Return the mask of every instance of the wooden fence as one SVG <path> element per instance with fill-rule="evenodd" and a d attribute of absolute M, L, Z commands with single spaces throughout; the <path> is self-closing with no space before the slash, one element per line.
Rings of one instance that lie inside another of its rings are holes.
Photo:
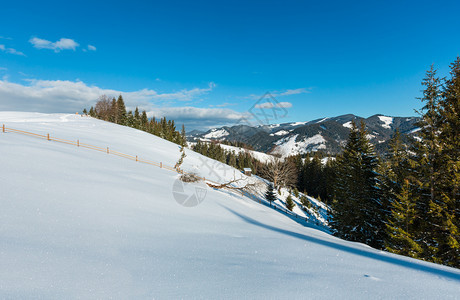
<path fill-rule="evenodd" d="M 83 143 L 78 139 L 75 141 L 60 138 L 52 136 L 48 133 L 44 135 L 39 134 L 7 127 L 3 123 L 2 128 L 2 132 L 5 133 L 11 132 L 28 136 L 66 144 L 97 151 L 102 152 L 109 154 L 118 156 L 124 158 L 137 162 L 146 164 L 158 167 L 166 170 L 175 172 L 181 174 L 191 174 L 182 170 L 166 165 L 161 162 L 157 162 L 141 158 L 137 155 L 133 155 L 127 154 L 113 150 L 108 147 L 102 147 L 96 146 L 89 144 Z M 245 196 L 250 199 L 261 204 L 265 204 L 262 201 L 253 195 L 243 191 L 233 189 L 225 188 L 232 192 L 236 192 L 243 197 Z M 203 177 L 201 178 L 205 183 L 208 182 L 212 184 L 210 186 L 214 185 L 219 185 L 221 184 Z M 296 214 L 284 209 L 285 214 L 291 217 L 298 217 L 303 218 Z M 284 212 L 282 208 L 278 208 L 278 209 L 274 206 L 275 210 L 279 210 L 280 212 Z M 306 221 L 308 222 L 308 217 L 305 217 Z M 271 207 L 271 203 L 269 206 Z"/>
<path fill-rule="evenodd" d="M 108 147 L 102 147 L 96 146 L 89 144 L 83 143 L 78 139 L 75 141 L 60 138 L 52 136 L 49 133 L 45 135 L 35 133 L 6 127 L 4 123 L 1 129 L 3 133 L 8 133 L 8 132 L 20 134 L 28 136 L 66 144 L 97 151 L 102 152 L 109 154 L 114 155 L 131 160 L 137 162 L 155 166 L 166 170 L 175 172 L 181 174 L 188 174 L 181 169 L 169 166 L 161 162 L 157 162 L 142 158 L 137 155 L 133 155 L 127 154 L 113 150 Z M 206 182 L 209 182 L 213 184 L 219 185 L 219 183 L 213 181 L 202 177 L 201 179 Z"/>

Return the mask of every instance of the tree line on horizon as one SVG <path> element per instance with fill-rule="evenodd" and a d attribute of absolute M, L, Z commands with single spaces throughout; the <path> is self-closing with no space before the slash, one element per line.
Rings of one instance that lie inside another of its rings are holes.
<path fill-rule="evenodd" d="M 174 120 L 168 120 L 164 117 L 157 121 L 154 116 L 149 119 L 145 110 L 140 113 L 138 107 L 135 108 L 134 112 L 125 110 L 126 108 L 122 94 L 117 98 L 111 98 L 105 95 L 101 95 L 94 107 L 90 107 L 89 111 L 85 108 L 82 113 L 95 118 L 121 125 L 130 127 L 144 131 L 160 137 L 184 147 L 186 144 L 186 136 L 184 124 L 182 126 L 181 131 L 176 130 Z"/>

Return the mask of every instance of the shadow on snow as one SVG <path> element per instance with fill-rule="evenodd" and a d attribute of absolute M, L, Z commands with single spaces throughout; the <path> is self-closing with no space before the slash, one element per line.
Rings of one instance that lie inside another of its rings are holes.
<path fill-rule="evenodd" d="M 460 272 L 452 268 L 452 270 L 448 270 L 449 267 L 441 265 L 436 265 L 428 262 L 420 261 L 416 263 L 400 258 L 395 255 L 383 252 L 382 254 L 355 248 L 330 241 L 328 241 L 302 234 L 282 229 L 262 223 L 247 216 L 245 216 L 223 205 L 221 205 L 231 213 L 248 223 L 263 228 L 286 235 L 307 241 L 349 253 L 362 256 L 373 259 L 400 266 L 411 269 L 449 278 L 460 282 Z"/>

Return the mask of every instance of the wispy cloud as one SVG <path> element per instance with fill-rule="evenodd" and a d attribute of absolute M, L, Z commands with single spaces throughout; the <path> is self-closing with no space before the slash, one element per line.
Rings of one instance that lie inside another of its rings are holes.
<path fill-rule="evenodd" d="M 292 107 L 292 103 L 288 102 L 281 102 L 277 103 L 267 102 L 263 102 L 265 103 L 257 104 L 256 103 L 255 108 L 265 109 L 280 108 L 290 108 Z"/>
<path fill-rule="evenodd" d="M 0 67 L 0 71 L 6 71 L 9 70 L 5 67 Z"/>
<path fill-rule="evenodd" d="M 271 96 L 276 97 L 282 97 L 300 94 L 311 93 L 312 88 L 307 88 L 287 89 L 286 90 L 270 92 Z M 259 99 L 263 96 L 261 95 L 252 94 L 247 97 L 247 98 L 252 99 Z"/>
<path fill-rule="evenodd" d="M 35 37 L 34 37 L 29 40 L 29 41 L 35 48 L 40 49 L 50 49 L 56 51 L 54 52 L 59 52 L 62 50 L 73 50 L 75 51 L 77 47 L 79 47 L 78 43 L 71 39 L 66 38 L 62 38 L 55 42 L 53 42 L 43 39 Z"/>
<path fill-rule="evenodd" d="M 5 44 L 0 44 L 0 51 L 2 51 L 10 54 L 22 56 L 27 56 L 24 53 L 13 48 L 9 48 L 4 45 Z"/>
<path fill-rule="evenodd" d="M 286 91 L 282 92 L 280 92 L 276 93 L 276 92 L 271 95 L 275 96 L 279 96 L 278 97 L 282 96 L 286 96 L 300 94 L 309 93 L 311 92 L 311 88 L 299 88 L 297 89 L 287 89 Z"/>
<path fill-rule="evenodd" d="M 11 40 L 13 39 L 10 37 L 9 37 L 0 36 L 0 39 Z"/>
<path fill-rule="evenodd" d="M 219 107 L 221 108 L 223 107 L 234 106 L 238 104 L 236 103 L 224 102 L 226 103 L 223 103 L 215 105 L 208 105 L 211 107 Z"/>
<path fill-rule="evenodd" d="M 88 45 L 87 47 L 89 51 L 95 51 L 98 49 L 96 47 L 92 45 Z"/>

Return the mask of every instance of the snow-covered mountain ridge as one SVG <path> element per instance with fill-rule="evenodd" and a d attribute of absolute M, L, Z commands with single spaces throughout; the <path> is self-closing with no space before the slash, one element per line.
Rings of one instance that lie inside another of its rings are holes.
<path fill-rule="evenodd" d="M 355 121 L 358 126 L 361 120 L 365 122 L 368 132 L 368 137 L 371 143 L 375 145 L 378 152 L 382 153 L 387 150 L 388 142 L 391 137 L 397 128 L 401 133 L 412 134 L 417 128 L 416 124 L 419 118 L 415 117 L 392 117 L 380 115 L 375 115 L 368 118 L 364 118 L 350 114 L 336 117 L 323 118 L 306 122 L 299 122 L 275 124 L 260 126 L 237 125 L 211 129 L 206 132 L 191 132 L 187 139 L 192 142 L 199 139 L 205 141 L 220 140 L 243 142 L 252 146 L 255 150 L 267 153 L 272 151 L 285 156 L 290 155 L 303 154 L 309 152 L 322 151 L 332 154 L 338 154 L 347 139 L 351 126 L 351 122 Z"/>
<path fill-rule="evenodd" d="M 303 225 L 286 216 L 252 200 L 232 193 L 208 188 L 199 183 L 197 187 L 206 189 L 206 196 L 201 204 L 193 208 L 181 206 L 173 196 L 181 191 L 174 190 L 178 174 L 103 153 L 16 134 L 0 132 L 0 203 L 2 207 L 0 221 L 0 298 L 9 298 L 240 298 L 262 299 L 271 298 L 456 298 L 460 282 L 460 270 L 450 268 L 378 251 L 361 244 L 344 241 Z M 174 166 L 180 154 L 178 146 L 144 132 L 102 121 L 73 115 L 0 112 L 0 123 L 13 128 L 45 134 L 50 133 L 62 138 L 110 147 L 115 150 Z M 233 178 L 235 170 L 188 150 L 182 169 L 219 181 Z"/>

